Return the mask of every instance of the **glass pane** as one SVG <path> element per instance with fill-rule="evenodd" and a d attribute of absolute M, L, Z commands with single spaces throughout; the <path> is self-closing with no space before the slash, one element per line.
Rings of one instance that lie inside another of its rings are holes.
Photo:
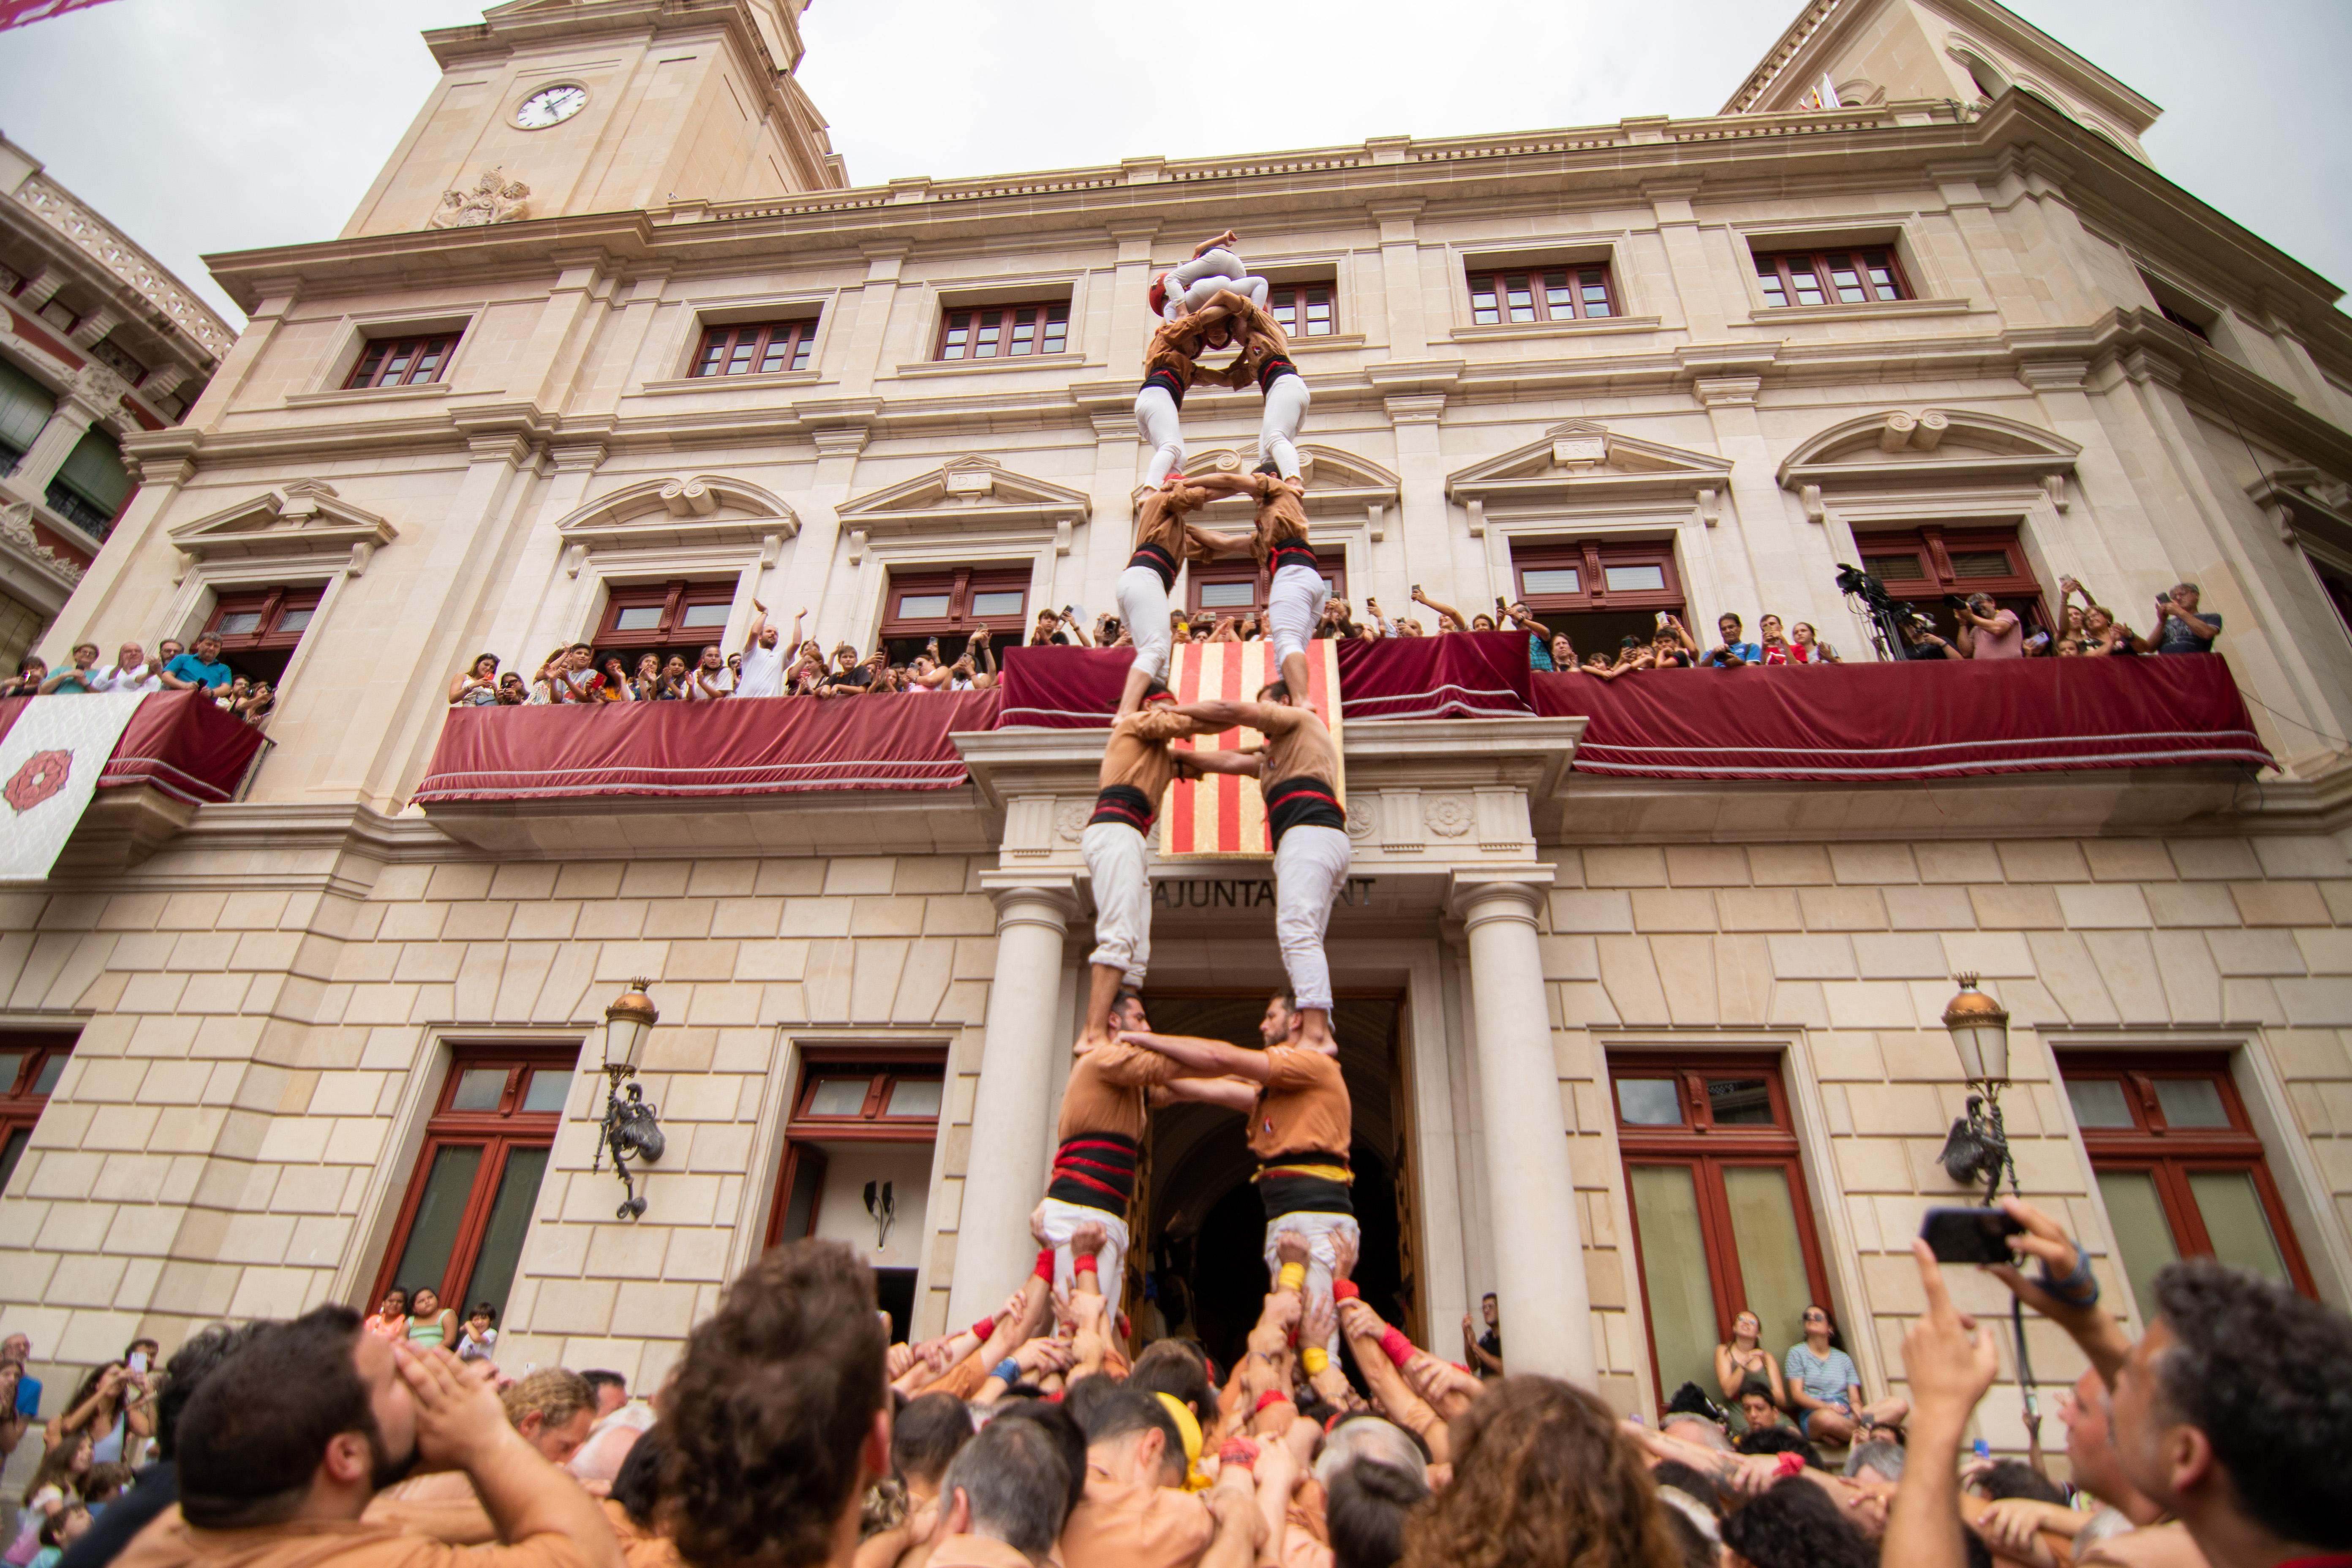
<path fill-rule="evenodd" d="M 1810 262 L 1791 265 L 1790 276 L 1795 290 L 1797 301 L 1800 305 L 1818 305 L 1826 301 L 1813 265 Z"/>
<path fill-rule="evenodd" d="M 1528 595 L 1580 593 L 1580 572 L 1575 568 L 1525 569 L 1521 574 L 1522 592 Z"/>
<path fill-rule="evenodd" d="M 1514 321 L 1533 321 L 1536 317 L 1528 278 L 1524 275 L 1514 275 L 1505 279 L 1504 283 L 1510 320 Z"/>
<path fill-rule="evenodd" d="M 1662 591 L 1666 587 L 1663 565 L 1610 565 L 1603 568 L 1605 586 L 1610 591 Z"/>
<path fill-rule="evenodd" d="M 450 1103 L 451 1110 L 478 1111 L 496 1111 L 499 1108 L 507 1077 L 506 1069 L 494 1068 L 463 1069 Z"/>
<path fill-rule="evenodd" d="M 2210 1079 L 2159 1079 L 2153 1080 L 2157 1100 L 2168 1127 L 2179 1129 L 2226 1129 L 2232 1126 L 2218 1084 Z"/>
<path fill-rule="evenodd" d="M 29 1053 L 22 1051 L 0 1051 L 0 1096 L 13 1093 L 18 1074 L 22 1071 L 24 1063 Z"/>
<path fill-rule="evenodd" d="M 317 612 L 314 607 L 287 610 L 281 613 L 275 629 L 280 633 L 297 632 L 306 629 Z"/>
<path fill-rule="evenodd" d="M 534 1070 L 530 1075 L 520 1108 L 522 1111 L 561 1113 L 564 1109 L 572 1073 L 562 1069 L 543 1068 Z"/>
<path fill-rule="evenodd" d="M 1248 608 L 1255 602 L 1255 586 L 1253 580 L 1242 580 L 1219 583 L 1205 583 L 1200 585 L 1200 604 L 1203 609 L 1235 608 Z"/>
<path fill-rule="evenodd" d="M 444 1146 L 436 1155 L 393 1282 L 411 1291 L 421 1285 L 442 1291 L 451 1255 L 484 1153 L 482 1145 Z"/>
<path fill-rule="evenodd" d="M 813 347 L 813 335 L 802 337 L 798 342 L 793 356 L 791 368 L 796 371 L 806 368 Z"/>
<path fill-rule="evenodd" d="M 978 617 L 1017 616 L 1021 615 L 1025 599 L 1025 590 L 982 592 L 974 595 L 971 603 L 971 614 Z"/>
<path fill-rule="evenodd" d="M 805 1238 L 811 1232 L 823 1167 L 822 1162 L 809 1153 L 804 1153 L 795 1170 L 779 1241 L 785 1243 Z"/>
<path fill-rule="evenodd" d="M 1759 259 L 1759 286 L 1769 307 L 1782 307 L 1789 303 L 1783 284 L 1776 266 L 1769 260 Z"/>
<path fill-rule="evenodd" d="M 1659 1387 L 1669 1395 L 1685 1380 L 1711 1386 L 1713 1346 L 1718 1341 L 1711 1277 L 1691 1169 L 1682 1166 L 1633 1166 L 1628 1173 L 1640 1246 L 1639 1264 L 1646 1290 Z"/>
<path fill-rule="evenodd" d="M 755 337 L 748 337 L 735 344 L 725 374 L 731 375 L 743 374 L 749 372 L 757 346 Z"/>
<path fill-rule="evenodd" d="M 1707 1084 L 1708 1100 L 1713 1120 L 1717 1125 L 1775 1125 L 1768 1079 L 1710 1079 Z"/>
<path fill-rule="evenodd" d="M 820 1080 L 814 1090 L 806 1113 L 817 1116 L 857 1116 L 862 1112 L 871 1081 L 869 1077 L 861 1076 L 854 1078 L 827 1078 Z"/>
<path fill-rule="evenodd" d="M 664 607 L 660 605 L 645 606 L 631 606 L 621 608 L 615 616 L 614 630 L 623 632 L 656 629 L 660 626 Z"/>
<path fill-rule="evenodd" d="M 1620 1079 L 1616 1084 L 1621 1119 L 1629 1125 L 1657 1126 L 1680 1126 L 1683 1120 L 1676 1081 L 1670 1079 Z"/>
<path fill-rule="evenodd" d="M 449 1303 L 463 1316 L 477 1303 L 488 1301 L 502 1318 L 540 1185 L 551 1154 L 545 1148 L 513 1148 L 507 1155 L 498 1191 L 468 1283 Z"/>
<path fill-rule="evenodd" d="M 2151 1173 L 2144 1171 L 2102 1171 L 2096 1174 L 2124 1266 L 2145 1318 L 2154 1308 L 2153 1279 L 2160 1268 L 2179 1258 L 2178 1248 Z"/>
<path fill-rule="evenodd" d="M 1748 1309 L 1756 1312 L 1762 1323 L 1762 1344 L 1781 1350 L 1801 1339 L 1801 1312 L 1812 1298 L 1787 1171 L 1772 1167 L 1725 1167 L 1722 1173 Z"/>
<path fill-rule="evenodd" d="M 1604 274 L 1588 271 L 1582 275 L 1581 289 L 1585 316 L 1591 318 L 1607 318 L 1612 312 Z"/>
<path fill-rule="evenodd" d="M 215 629 L 221 636 L 250 635 L 258 631 L 261 622 L 261 612 L 234 612 L 223 616 Z"/>
<path fill-rule="evenodd" d="M 2188 1182 L 2218 1260 L 2245 1269 L 2280 1284 L 2291 1282 L 2260 1194 L 2250 1173 L 2243 1171 L 2190 1172 Z"/>
<path fill-rule="evenodd" d="M 1471 287 L 1471 300 L 1475 324 L 1497 324 L 1500 320 L 1495 287 L 1491 279 L 1473 279 Z"/>
<path fill-rule="evenodd" d="M 1916 554 L 1907 552 L 1900 555 L 1873 555 L 1865 553 L 1863 559 L 1863 571 L 1884 581 L 1924 581 L 1927 579 Z"/>
<path fill-rule="evenodd" d="M 1961 579 L 2005 577 L 2012 574 L 2006 552 L 1995 551 L 1953 552 L 1949 556 L 1955 576 Z"/>
<path fill-rule="evenodd" d="M 935 1079 L 908 1079 L 897 1081 L 893 1086 L 884 1109 L 884 1115 L 893 1117 L 918 1117 L 937 1118 L 942 1104 L 943 1080 Z"/>
<path fill-rule="evenodd" d="M 1868 297 L 1862 284 L 1860 274 L 1853 267 L 1849 257 L 1840 255 L 1828 258 L 1832 280 L 1841 302 L 1865 302 Z"/>
<path fill-rule="evenodd" d="M 46 1058 L 37 1070 L 30 1089 L 30 1093 L 46 1096 L 53 1092 L 62 1075 L 68 1058 L 68 1053 L 59 1052 Z"/>
<path fill-rule="evenodd" d="M 761 374 L 770 374 L 782 370 L 785 364 L 791 346 L 790 338 L 779 338 L 770 341 L 762 356 L 760 368 Z"/>
<path fill-rule="evenodd" d="M 694 374 L 698 376 L 705 376 L 716 374 L 724 358 L 726 347 L 725 340 L 721 337 L 707 344 L 697 364 Z"/>
<path fill-rule="evenodd" d="M 0 1142 L 0 1193 L 6 1193 L 16 1168 L 28 1142 L 31 1128 L 16 1127 L 6 1131 L 5 1142 Z"/>
<path fill-rule="evenodd" d="M 723 626 L 727 622 L 731 605 L 726 603 L 687 605 L 680 624 L 684 627 L 706 627 Z"/>
<path fill-rule="evenodd" d="M 2064 1086 L 2078 1124 L 2084 1129 L 2132 1129 L 2137 1126 L 2121 1080 L 2095 1079 L 2068 1080 Z"/>
<path fill-rule="evenodd" d="M 945 618 L 949 613 L 950 597 L 948 594 L 931 595 L 903 595 L 899 601 L 899 615 L 901 618 L 923 619 L 928 618 Z"/>

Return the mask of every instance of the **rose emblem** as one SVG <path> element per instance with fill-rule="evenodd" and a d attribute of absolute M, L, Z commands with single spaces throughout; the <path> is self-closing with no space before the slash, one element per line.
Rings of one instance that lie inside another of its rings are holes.
<path fill-rule="evenodd" d="M 17 813 L 26 813 L 55 795 L 63 787 L 70 773 L 73 753 L 66 750 L 48 750 L 33 754 L 0 790 L 0 794 Z"/>

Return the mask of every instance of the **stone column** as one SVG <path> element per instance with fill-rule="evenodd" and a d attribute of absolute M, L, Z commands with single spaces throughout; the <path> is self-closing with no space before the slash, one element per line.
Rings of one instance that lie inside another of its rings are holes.
<path fill-rule="evenodd" d="M 69 391 L 59 396 L 49 418 L 9 476 L 14 485 L 25 498 L 42 502 L 48 487 L 69 455 L 90 427 L 103 420 L 103 411 L 76 392 Z"/>
<path fill-rule="evenodd" d="M 1056 1037 L 1066 932 L 1078 908 L 1071 878 L 1040 877 L 988 888 L 997 910 L 997 951 L 986 1014 L 982 1062 L 973 1110 L 948 1321 L 964 1324 L 993 1311 L 1027 1272 L 1036 1253 L 1027 1219 L 1044 1193 L 1052 1117 L 1055 1053 L 1068 1045 Z"/>
<path fill-rule="evenodd" d="M 1466 931 L 1488 1194 L 1496 1226 L 1492 1248 L 1509 1371 L 1559 1376 L 1590 1389 L 1597 1379 L 1587 1279 L 1536 924 L 1543 887 L 1526 879 L 1457 879 L 1452 902 Z"/>

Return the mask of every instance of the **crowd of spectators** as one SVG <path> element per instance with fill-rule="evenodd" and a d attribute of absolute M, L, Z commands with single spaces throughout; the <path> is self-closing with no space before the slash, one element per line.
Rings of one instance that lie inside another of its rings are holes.
<path fill-rule="evenodd" d="M 202 691 L 222 710 L 251 723 L 261 724 L 274 709 L 278 694 L 272 683 L 236 673 L 222 660 L 220 639 L 209 633 L 198 636 L 192 647 L 167 637 L 151 653 L 140 643 L 127 643 L 119 647 L 113 663 L 101 666 L 100 646 L 87 642 L 74 646 L 68 663 L 52 673 L 43 659 L 30 655 L 21 661 L 16 678 L 0 683 L 0 698 L 58 695 Z"/>
<path fill-rule="evenodd" d="M 1343 1253 L 1330 1297 L 1308 1297 L 1303 1234 L 1276 1235 L 1277 1271 L 1238 1366 L 1219 1368 L 1195 1341 L 1162 1339 L 1132 1356 L 1097 1283 L 1101 1226 L 1079 1228 L 1071 1287 L 1053 1287 L 1053 1251 L 996 1315 L 934 1339 L 892 1344 L 871 1271 L 846 1245 L 810 1239 L 771 1250 L 730 1286 L 649 1401 L 612 1373 L 501 1368 L 487 1306 L 458 1321 L 426 1290 L 394 1291 L 369 1318 L 346 1306 L 195 1334 L 155 1376 L 152 1341 L 93 1372 L 50 1423 L 6 1562 L 39 1568 L 1426 1568 L 1558 1563 L 1601 1568 L 1953 1568 L 1973 1563 L 2313 1568 L 2352 1563 L 2352 1318 L 2210 1258 L 2173 1263 L 2153 1279 L 2137 1342 L 2100 1299 L 2087 1257 L 2051 1217 L 2012 1198 L 2020 1262 L 1986 1270 L 2089 1365 L 2063 1406 L 2066 1469 L 1964 1447 L 2001 1368 L 2003 1331 L 1963 1314 L 1926 1243 L 1914 1244 L 1921 1311 L 1901 1341 L 1908 1399 L 1868 1405 L 1825 1310 L 1807 1313 L 1802 1341 L 1776 1363 L 1746 1312 L 1716 1358 L 1718 1384 L 1748 1407 L 1740 1424 L 1687 1384 L 1654 1426 L 1619 1415 L 1592 1390 L 1507 1369 L 1498 1331 L 1465 1340 L 1477 1373 L 1413 1344 L 1357 1293 Z M 22 1385 L 27 1342 L 0 1344 L 0 1379 Z"/>

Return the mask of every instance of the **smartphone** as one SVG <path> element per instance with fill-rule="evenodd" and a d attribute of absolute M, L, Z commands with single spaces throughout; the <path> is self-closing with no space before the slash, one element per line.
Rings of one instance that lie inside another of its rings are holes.
<path fill-rule="evenodd" d="M 2022 1224 L 2000 1209 L 1979 1207 L 1940 1207 L 1928 1210 L 1919 1235 L 1927 1241 L 1937 1260 L 1943 1263 L 1998 1264 L 2013 1261 L 2007 1238 L 2024 1230 Z"/>
<path fill-rule="evenodd" d="M 1664 629 L 1668 626 L 1669 616 L 1666 612 L 1660 611 L 1655 614 L 1655 625 L 1660 629 Z"/>
<path fill-rule="evenodd" d="M 128 1358 L 128 1368 L 131 1373 L 144 1375 L 149 1370 L 149 1357 L 145 1351 L 133 1351 Z"/>

